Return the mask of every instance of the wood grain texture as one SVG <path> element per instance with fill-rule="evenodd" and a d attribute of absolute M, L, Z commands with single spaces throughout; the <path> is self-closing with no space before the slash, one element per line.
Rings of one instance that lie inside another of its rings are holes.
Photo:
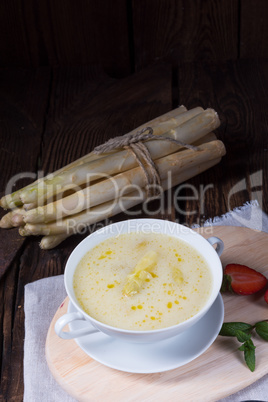
<path fill-rule="evenodd" d="M 0 400 L 7 401 L 7 400 L 16 401 L 22 401 L 23 368 L 23 347 L 22 347 L 24 336 L 24 311 L 23 306 L 24 290 L 23 286 L 18 286 L 18 273 L 19 269 L 18 259 L 11 263 L 5 276 L 1 279 L 0 286 L 0 296 L 2 301 L 0 307 L 0 323 L 2 330 L 2 339 L 0 351 L 1 359 L 1 377 Z M 10 398 L 6 398 L 6 395 L 10 395 Z"/>
<path fill-rule="evenodd" d="M 94 64 L 100 66 L 111 76 L 118 78 L 128 76 L 134 71 L 138 71 L 148 65 L 163 61 L 175 64 L 179 61 L 194 61 L 203 60 L 214 61 L 244 58 L 268 58 L 268 30 L 266 22 L 268 15 L 268 8 L 266 0 L 194 0 L 190 1 L 184 0 L 122 0 L 108 1 L 104 3 L 82 0 L 74 2 L 70 0 L 44 1 L 46 0 L 21 2 L 11 0 L 2 3 L 0 13 L 0 67 L 74 66 Z"/>
<path fill-rule="evenodd" d="M 260 65 L 256 62 L 232 62 L 217 64 L 208 63 L 180 64 L 178 72 L 179 101 L 189 107 L 201 104 L 205 107 L 213 107 L 218 113 L 222 124 L 216 131 L 218 138 L 222 140 L 226 147 L 227 155 L 218 166 L 187 182 L 194 187 L 188 189 L 182 186 L 181 196 L 189 199 L 183 204 L 184 215 L 181 219 L 189 224 L 202 223 L 205 219 L 222 214 L 235 207 L 238 203 L 243 204 L 252 199 L 257 199 L 264 210 L 268 212 L 268 206 L 265 194 L 267 190 L 267 143 L 265 133 L 267 129 L 267 118 L 266 114 L 267 102 L 267 96 L 262 89 L 267 83 L 267 73 L 265 69 L 266 63 Z M 208 188 L 202 198 L 202 186 Z"/>
<path fill-rule="evenodd" d="M 268 57 L 268 26 L 267 22 L 268 18 L 268 4 L 266 0 L 241 0 L 240 17 L 240 51 L 239 57 L 244 58 L 264 58 L 264 59 Z"/>
<path fill-rule="evenodd" d="M 190 2 L 186 0 L 169 0 L 165 1 L 157 0 L 146 0 L 141 2 L 134 0 L 132 1 L 133 15 L 133 25 L 135 53 L 135 66 L 136 70 L 140 70 L 146 66 L 159 60 L 163 60 L 175 64 L 179 61 L 208 60 L 223 60 L 237 58 L 237 47 L 238 5 L 238 1 L 229 0 L 225 1 L 195 0 Z"/>
<path fill-rule="evenodd" d="M 31 67 L 34 63 L 38 63 L 38 39 L 36 33 L 36 28 L 35 24 L 34 11 L 32 6 L 32 2 L 22 3 L 23 2 L 10 1 L 1 3 L 0 20 L 0 30 L 1 34 L 0 47 L 0 66 L 3 67 L 9 66 L 18 67 L 18 66 L 25 67 Z M 26 29 L 26 25 L 31 33 L 30 39 L 28 37 L 28 33 Z M 28 23 L 25 25 L 25 15 L 26 13 Z M 28 43 L 28 39 L 32 40 L 32 46 Z M 33 48 L 32 53 L 30 50 L 31 46 Z"/>
<path fill-rule="evenodd" d="M 117 0 L 103 3 L 81 0 L 74 2 L 70 0 L 61 1 L 36 1 L 19 2 L 12 0 L 1 5 L 0 20 L 1 33 L 0 48 L 0 63 L 1 67 L 10 66 L 34 67 L 42 65 L 54 66 L 58 65 L 99 64 L 112 75 L 121 77 L 130 73 L 130 64 L 128 40 L 127 11 L 125 0 Z"/>
<path fill-rule="evenodd" d="M 71 68 L 61 68 L 53 70 L 52 88 L 46 127 L 43 139 L 43 166 L 45 171 L 52 171 L 92 151 L 94 147 L 117 135 L 121 135 L 137 127 L 141 124 L 171 109 L 171 69 L 166 66 L 159 66 L 155 69 L 151 67 L 137 75 L 120 80 L 114 80 L 103 74 L 99 73 L 97 78 L 95 71 L 87 67 Z"/>
<path fill-rule="evenodd" d="M 114 400 L 119 401 L 153 400 L 158 401 L 177 401 L 180 394 L 180 400 L 191 401 L 215 401 L 225 397 L 249 385 L 267 373 L 268 369 L 266 363 L 268 356 L 266 344 L 257 337 L 253 337 L 256 348 L 256 369 L 252 374 L 248 369 L 237 349 L 238 345 L 237 340 L 219 336 L 214 343 L 205 353 L 186 365 L 171 371 L 153 374 L 131 374 L 108 368 L 93 360 L 80 349 L 74 340 L 63 340 L 57 336 L 54 330 L 54 325 L 57 319 L 67 311 L 68 299 L 58 311 L 53 319 L 47 335 L 46 350 L 46 356 L 50 370 L 59 384 L 76 399 L 80 401 Z M 223 266 L 234 261 L 248 264 L 266 275 L 268 274 L 268 253 L 266 245 L 268 240 L 268 235 L 263 233 L 244 228 L 226 227 L 199 229 L 206 239 L 211 236 L 218 236 L 225 242 L 225 249 L 221 258 Z M 262 296 L 258 295 L 244 297 L 235 295 L 223 294 L 225 313 L 224 321 L 244 321 L 252 324 L 263 319 L 266 315 L 267 307 Z"/>
<path fill-rule="evenodd" d="M 0 189 L 1 197 L 5 192 L 9 193 L 32 181 L 33 179 L 32 175 L 36 174 L 38 167 L 38 162 L 44 126 L 44 120 L 48 99 L 50 76 L 50 68 L 41 68 L 37 70 L 25 70 L 21 69 L 15 70 L 0 70 L 0 133 L 1 151 L 0 168 L 1 172 L 0 181 Z M 17 231 L 1 231 L 0 252 L 0 277 L 3 275 L 12 260 L 20 248 L 24 240 L 17 233 Z M 1 210 L 1 216 L 5 213 Z"/>
<path fill-rule="evenodd" d="M 10 179 L 15 175 L 25 172 L 32 174 L 36 173 L 38 166 L 38 162 L 44 126 L 44 121 L 49 94 L 50 68 L 41 68 L 37 70 L 12 69 L 0 71 L 0 120 L 1 162 L 0 190 L 3 195 Z M 1 362 L 1 387 L 0 400 L 6 400 L 4 395 L 9 394 L 9 400 L 22 400 L 23 373 L 22 368 L 23 357 L 24 317 L 23 303 L 24 291 L 23 284 L 19 285 L 19 266 L 20 256 L 24 254 L 25 240 L 19 236 L 17 230 L 1 230 L 0 237 L 0 295 L 2 302 L 0 306 L 0 325 L 2 334 L 0 350 Z M 23 179 L 17 180 L 14 190 L 29 181 L 29 176 Z"/>

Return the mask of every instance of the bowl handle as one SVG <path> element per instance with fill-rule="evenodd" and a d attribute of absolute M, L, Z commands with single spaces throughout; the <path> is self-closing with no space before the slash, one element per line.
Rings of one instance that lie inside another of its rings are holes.
<path fill-rule="evenodd" d="M 100 332 L 97 329 L 93 328 L 84 328 L 72 331 L 67 332 L 62 330 L 65 326 L 73 321 L 79 320 L 80 321 L 86 321 L 83 315 L 79 312 L 72 312 L 74 313 L 69 313 L 65 314 L 58 319 L 55 324 L 55 331 L 57 335 L 63 339 L 70 339 L 77 338 L 81 336 L 88 335 L 96 332 Z"/>
<path fill-rule="evenodd" d="M 221 256 L 222 253 L 224 249 L 224 244 L 222 240 L 220 238 L 216 237 L 211 237 L 206 240 L 213 246 L 214 244 L 218 244 L 217 245 L 215 250 L 219 256 Z"/>

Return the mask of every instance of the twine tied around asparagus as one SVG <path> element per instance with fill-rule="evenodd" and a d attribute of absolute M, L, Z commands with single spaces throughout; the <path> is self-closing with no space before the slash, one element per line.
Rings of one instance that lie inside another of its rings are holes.
<path fill-rule="evenodd" d="M 94 153 L 99 154 L 108 152 L 118 148 L 129 149 L 133 153 L 138 163 L 142 169 L 145 175 L 147 183 L 145 187 L 147 194 L 147 199 L 156 197 L 162 192 L 160 191 L 161 185 L 161 179 L 157 167 L 152 158 L 149 151 L 144 142 L 150 140 L 163 140 L 171 142 L 183 147 L 196 151 L 198 148 L 194 146 L 172 138 L 161 135 L 154 135 L 152 127 L 145 127 L 133 134 L 131 133 L 115 137 L 94 148 Z"/>

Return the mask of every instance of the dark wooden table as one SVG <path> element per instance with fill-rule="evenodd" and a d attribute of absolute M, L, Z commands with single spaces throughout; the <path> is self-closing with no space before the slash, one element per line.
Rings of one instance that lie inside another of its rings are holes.
<path fill-rule="evenodd" d="M 268 128 L 268 61 L 246 60 L 219 64 L 201 63 L 180 64 L 176 67 L 167 65 L 153 66 L 122 80 L 111 79 L 95 67 L 38 68 L 34 70 L 0 70 L 0 114 L 1 164 L 0 187 L 2 196 L 12 176 L 22 172 L 35 173 L 39 170 L 51 172 L 90 151 L 95 146 L 116 135 L 122 134 L 182 103 L 189 109 L 196 106 L 211 107 L 217 111 L 222 123 L 216 133 L 226 146 L 227 154 L 219 165 L 188 181 L 197 189 L 199 196 L 203 185 L 206 190 L 201 202 L 193 193 L 190 187 L 183 186 L 178 194 L 180 209 L 170 208 L 160 212 L 155 203 L 155 216 L 178 221 L 187 225 L 200 224 L 207 218 L 222 214 L 253 199 L 257 199 L 264 211 L 268 212 L 268 180 L 267 176 Z M 82 240 L 81 236 L 72 236 L 54 250 L 42 251 L 39 247 L 39 238 L 21 238 L 16 229 L 0 231 L 0 296 L 2 301 L 0 307 L 1 344 L 0 348 L 1 362 L 1 401 L 21 401 L 23 397 L 24 286 L 28 283 L 45 277 L 62 274 L 67 259 L 73 248 Z M 28 178 L 18 181 L 16 189 L 29 182 Z M 127 219 L 126 215 L 121 214 L 112 220 Z"/>

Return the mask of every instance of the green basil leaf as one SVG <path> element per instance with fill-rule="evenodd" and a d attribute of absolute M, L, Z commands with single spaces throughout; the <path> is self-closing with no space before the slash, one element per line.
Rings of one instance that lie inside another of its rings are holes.
<path fill-rule="evenodd" d="M 255 329 L 257 333 L 260 337 L 266 341 L 268 341 L 268 322 L 266 321 L 262 321 L 255 324 Z"/>
<path fill-rule="evenodd" d="M 239 349 L 240 350 L 244 352 L 244 358 L 247 365 L 252 372 L 255 370 L 255 347 L 251 339 L 250 339 L 245 342 L 244 343 Z"/>
<path fill-rule="evenodd" d="M 236 331 L 236 336 L 239 342 L 245 342 L 251 338 L 251 334 L 249 334 L 243 331 L 239 330 Z"/>
<path fill-rule="evenodd" d="M 226 322 L 228 323 L 223 323 L 222 327 L 219 333 L 219 335 L 224 336 L 232 336 L 236 337 L 237 335 L 236 336 L 237 331 L 241 331 L 247 333 L 249 333 L 252 328 L 253 328 L 252 325 L 246 323 L 240 322 Z"/>

